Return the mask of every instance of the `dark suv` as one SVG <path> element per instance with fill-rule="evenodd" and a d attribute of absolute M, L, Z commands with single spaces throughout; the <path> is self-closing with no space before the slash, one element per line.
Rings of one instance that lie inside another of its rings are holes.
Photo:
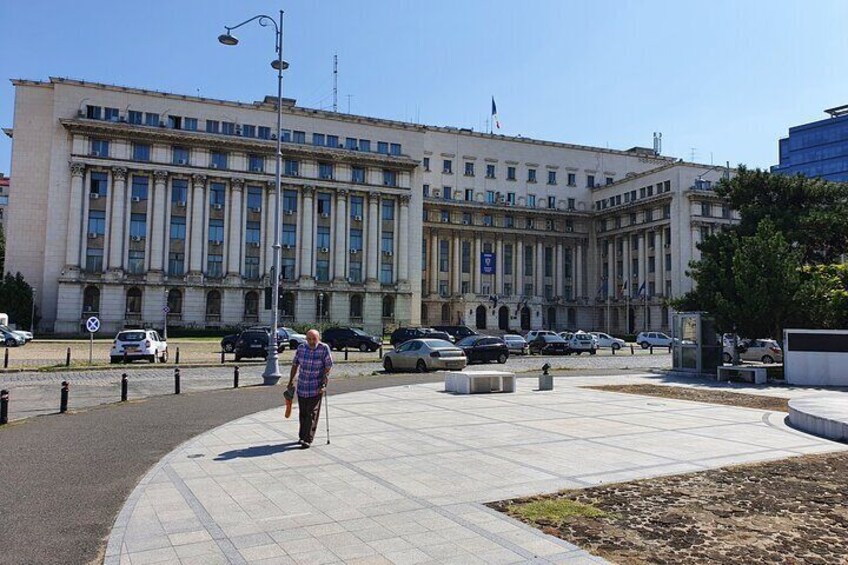
<path fill-rule="evenodd" d="M 453 337 L 455 341 L 459 341 L 466 337 L 479 334 L 477 332 L 465 325 L 445 325 L 443 326 L 433 326 L 433 329 L 444 332 Z"/>
<path fill-rule="evenodd" d="M 240 333 L 234 347 L 235 361 L 237 362 L 244 358 L 266 358 L 269 344 L 269 334 L 265 331 L 261 329 L 254 329 L 250 330 L 246 330 Z M 284 351 L 285 346 L 285 342 L 278 344 L 278 352 Z"/>
<path fill-rule="evenodd" d="M 452 342 L 453 338 L 445 332 L 439 331 L 432 328 L 422 327 L 404 327 L 396 329 L 391 335 L 390 340 L 391 345 L 396 347 L 403 343 L 412 339 L 422 338 L 435 339 L 440 339 Z"/>
<path fill-rule="evenodd" d="M 382 344 L 381 338 L 369 335 L 359 328 L 341 327 L 331 328 L 324 331 L 322 341 L 328 345 L 331 349 L 340 350 L 347 348 L 357 349 L 362 352 L 370 351 L 374 353 Z"/>

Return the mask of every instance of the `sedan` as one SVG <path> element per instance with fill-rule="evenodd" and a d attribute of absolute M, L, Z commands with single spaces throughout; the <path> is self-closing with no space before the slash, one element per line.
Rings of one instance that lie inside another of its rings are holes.
<path fill-rule="evenodd" d="M 509 350 L 504 340 L 496 337 L 477 335 L 472 335 L 461 340 L 455 345 L 464 351 L 469 364 L 475 361 L 485 362 L 496 361 L 501 364 L 505 364 L 509 356 Z"/>
<path fill-rule="evenodd" d="M 537 338 L 529 342 L 529 350 L 530 354 L 561 355 L 569 355 L 571 351 L 566 340 L 555 334 L 539 335 Z"/>
<path fill-rule="evenodd" d="M 522 336 L 515 334 L 505 334 L 503 338 L 511 354 L 517 354 L 524 355 L 528 354 L 528 343 Z"/>
<path fill-rule="evenodd" d="M 5 346 L 8 347 L 15 347 L 24 345 L 26 342 L 25 338 L 22 336 L 9 330 L 0 329 L 0 339 L 2 339 Z"/>
<path fill-rule="evenodd" d="M 419 338 L 406 341 L 393 350 L 385 354 L 383 361 L 383 365 L 386 372 L 391 372 L 395 370 L 414 370 L 421 373 L 433 370 L 461 370 L 468 364 L 464 351 L 446 340 L 426 338 Z"/>
<path fill-rule="evenodd" d="M 740 360 L 747 361 L 756 361 L 768 364 L 771 363 L 783 363 L 783 353 L 777 341 L 772 339 L 743 339 L 738 342 L 737 348 Z M 733 345 L 724 347 L 722 356 L 724 363 L 732 363 Z"/>
<path fill-rule="evenodd" d="M 627 344 L 623 339 L 613 337 L 608 334 L 601 332 L 589 332 L 596 338 L 599 347 L 608 347 L 614 350 L 619 350 Z"/>

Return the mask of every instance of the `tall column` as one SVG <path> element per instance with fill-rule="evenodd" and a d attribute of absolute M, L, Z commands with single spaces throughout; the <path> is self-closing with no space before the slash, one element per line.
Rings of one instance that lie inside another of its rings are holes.
<path fill-rule="evenodd" d="M 482 251 L 482 240 L 478 235 L 474 240 L 474 254 L 472 262 L 472 268 L 473 290 L 477 295 L 482 293 L 481 257 Z"/>
<path fill-rule="evenodd" d="M 584 258 L 582 242 L 578 242 L 576 246 L 576 254 L 574 258 L 575 266 L 574 286 L 575 292 L 574 298 L 581 298 L 584 296 L 583 287 Z"/>
<path fill-rule="evenodd" d="M 554 296 L 565 297 L 564 288 L 564 259 L 563 255 L 564 249 L 561 242 L 557 242 L 555 248 L 555 259 L 554 261 L 555 277 L 554 276 L 555 284 Z"/>
<path fill-rule="evenodd" d="M 302 190 L 303 194 L 302 228 L 300 245 L 302 261 L 301 262 L 301 279 L 311 279 L 313 276 L 313 260 L 314 254 L 313 231 L 313 211 L 314 187 L 310 185 L 305 185 Z"/>
<path fill-rule="evenodd" d="M 438 293 L 438 283 L 439 277 L 438 268 L 439 264 L 438 260 L 439 242 L 438 234 L 432 229 L 430 233 L 431 241 L 429 270 L 430 280 L 430 292 L 434 295 Z"/>
<path fill-rule="evenodd" d="M 518 296 L 524 296 L 524 282 L 525 272 L 524 274 L 525 261 L 524 257 L 525 251 L 525 245 L 522 239 L 518 238 L 515 243 L 517 265 L 514 271 L 515 275 L 515 294 Z"/>
<path fill-rule="evenodd" d="M 499 236 L 496 240 L 495 273 L 495 280 L 493 292 L 494 294 L 499 295 L 503 293 L 504 264 L 503 241 Z"/>
<path fill-rule="evenodd" d="M 265 222 L 264 231 L 265 238 L 264 245 L 265 256 L 264 265 L 264 272 L 269 274 L 273 265 L 273 253 L 275 216 L 277 211 L 277 206 L 276 187 L 275 183 L 268 182 L 266 189 Z"/>
<path fill-rule="evenodd" d="M 151 222 L 151 231 L 150 244 L 151 248 L 150 271 L 164 271 L 164 265 L 165 213 L 167 213 L 166 192 L 166 186 L 168 175 L 167 171 L 158 170 L 154 172 L 154 179 L 153 194 L 151 212 L 152 217 Z"/>
<path fill-rule="evenodd" d="M 241 251 L 243 247 L 242 228 L 243 223 L 242 218 L 242 206 L 244 179 L 240 178 L 232 178 L 230 185 L 229 228 L 227 262 L 227 276 L 240 277 L 241 273 Z"/>
<path fill-rule="evenodd" d="M 379 193 L 371 192 L 368 196 L 368 220 L 367 224 L 368 236 L 368 243 L 365 261 L 367 265 L 367 280 L 373 282 L 378 281 L 378 272 L 380 259 L 378 233 L 380 219 L 379 212 Z"/>
<path fill-rule="evenodd" d="M 109 269 L 123 269 L 123 251 L 125 243 L 124 232 L 124 223 L 126 203 L 126 183 L 127 169 L 122 167 L 115 167 L 112 169 L 113 185 L 111 202 L 112 208 L 110 224 L 109 229 L 110 233 L 109 250 Z"/>
<path fill-rule="evenodd" d="M 453 237 L 453 251 L 451 264 L 452 286 L 452 294 L 456 295 L 461 294 L 461 281 L 462 267 L 461 255 L 462 241 L 459 235 L 455 234 Z"/>
<path fill-rule="evenodd" d="M 399 271 L 398 278 L 400 283 L 409 283 L 409 245 L 413 243 L 409 237 L 409 205 L 410 199 L 409 195 L 401 195 L 400 201 L 399 233 L 395 233 L 395 245 L 398 250 Z"/>
<path fill-rule="evenodd" d="M 190 257 L 189 268 L 190 273 L 198 274 L 202 272 L 202 261 L 204 225 L 204 210 L 206 175 L 196 174 L 192 178 L 193 191 L 192 198 L 191 225 Z"/>
<path fill-rule="evenodd" d="M 334 229 L 334 245 L 332 250 L 334 259 L 334 279 L 338 281 L 344 281 L 346 277 L 345 270 L 345 258 L 348 251 L 345 244 L 346 240 L 348 217 L 346 204 L 347 206 L 348 191 L 344 189 L 339 189 L 336 195 L 336 201 Z"/>
<path fill-rule="evenodd" d="M 71 187 L 69 203 L 69 217 L 67 233 L 66 254 L 66 266 L 73 268 L 80 268 L 81 246 L 81 238 L 83 217 L 82 216 L 85 203 L 83 199 L 85 166 L 83 163 L 75 162 L 71 164 Z"/>
<path fill-rule="evenodd" d="M 544 296 L 544 244 L 540 239 L 536 244 L 535 285 L 535 296 Z"/>

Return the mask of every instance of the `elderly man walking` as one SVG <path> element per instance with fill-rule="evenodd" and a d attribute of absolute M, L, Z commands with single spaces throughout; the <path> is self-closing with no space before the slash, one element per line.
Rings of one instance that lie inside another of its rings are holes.
<path fill-rule="evenodd" d="M 290 374 L 289 388 L 291 388 L 296 376 L 300 427 L 299 432 L 299 441 L 302 449 L 309 448 L 313 441 L 319 420 L 322 399 L 327 387 L 329 374 L 333 365 L 329 346 L 320 341 L 320 333 L 314 329 L 307 331 L 305 344 L 299 345 L 292 363 Z"/>

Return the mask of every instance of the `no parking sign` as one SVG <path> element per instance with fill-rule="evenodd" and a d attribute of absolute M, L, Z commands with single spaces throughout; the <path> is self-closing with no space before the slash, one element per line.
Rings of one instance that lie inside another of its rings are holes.
<path fill-rule="evenodd" d="M 90 334 L 89 362 L 89 364 L 92 364 L 93 356 L 93 339 L 94 335 L 100 328 L 100 322 L 98 318 L 93 316 L 86 320 L 86 327 Z"/>

